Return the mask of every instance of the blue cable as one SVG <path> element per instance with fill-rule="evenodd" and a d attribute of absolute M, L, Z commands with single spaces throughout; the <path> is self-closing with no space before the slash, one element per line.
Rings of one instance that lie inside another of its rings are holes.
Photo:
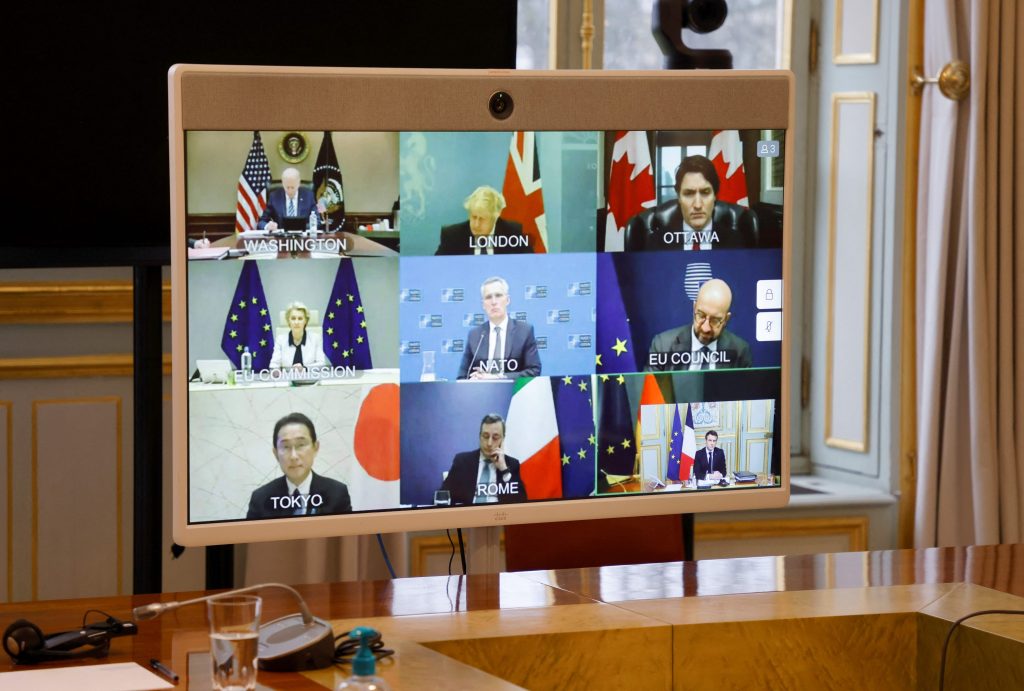
<path fill-rule="evenodd" d="M 376 536 L 383 558 L 392 579 L 396 579 L 396 575 L 388 556 L 381 534 L 377 532 Z"/>

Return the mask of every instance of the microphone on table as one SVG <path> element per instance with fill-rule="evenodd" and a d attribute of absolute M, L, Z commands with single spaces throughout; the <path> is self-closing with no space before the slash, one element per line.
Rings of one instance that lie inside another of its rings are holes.
<path fill-rule="evenodd" d="M 482 332 L 477 344 L 474 350 L 472 358 L 470 365 L 469 370 L 467 370 L 467 377 L 469 376 L 469 372 L 473 369 L 473 366 L 476 361 L 476 358 L 485 336 L 488 334 L 486 330 Z"/>
<path fill-rule="evenodd" d="M 133 619 L 137 622 L 152 620 L 167 611 L 220 598 L 246 593 L 265 588 L 282 588 L 290 592 L 298 602 L 300 613 L 287 615 L 260 626 L 258 641 L 258 665 L 260 669 L 271 671 L 299 671 L 325 668 L 333 664 L 334 650 L 333 629 L 327 621 L 313 616 L 301 595 L 292 587 L 277 583 L 265 583 L 184 601 L 157 602 L 137 607 L 132 610 Z"/>

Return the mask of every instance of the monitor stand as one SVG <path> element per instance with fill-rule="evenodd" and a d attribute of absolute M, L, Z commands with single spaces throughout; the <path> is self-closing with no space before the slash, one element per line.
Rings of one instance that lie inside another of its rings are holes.
<path fill-rule="evenodd" d="M 468 529 L 467 562 L 467 569 L 469 574 L 497 573 L 504 570 L 504 561 L 502 557 L 500 543 L 502 531 L 501 527 L 490 526 Z"/>

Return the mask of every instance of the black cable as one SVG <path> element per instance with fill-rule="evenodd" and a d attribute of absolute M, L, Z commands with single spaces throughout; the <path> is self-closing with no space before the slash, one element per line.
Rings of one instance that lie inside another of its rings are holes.
<path fill-rule="evenodd" d="M 939 691 L 943 691 L 947 655 L 951 638 L 953 634 L 962 622 L 971 618 L 984 615 L 999 614 L 1024 615 L 1024 610 L 998 609 L 976 611 L 966 615 L 953 622 L 946 636 L 943 646 L 941 657 L 940 666 Z"/>
<path fill-rule="evenodd" d="M 376 536 L 382 555 L 390 575 L 391 579 L 395 579 L 396 575 L 389 558 L 381 534 L 377 532 Z"/>
<path fill-rule="evenodd" d="M 360 648 L 360 639 L 350 638 L 351 630 L 334 636 L 336 646 L 333 659 L 334 664 L 351 664 L 356 653 Z M 368 642 L 368 647 L 378 661 L 395 654 L 394 650 L 385 648 L 380 632 L 375 632 Z"/>
<path fill-rule="evenodd" d="M 463 574 L 463 575 L 467 575 L 467 568 L 464 544 L 462 532 L 461 528 L 457 528 L 457 533 L 459 545 L 460 556 Z"/>
<path fill-rule="evenodd" d="M 452 574 L 452 563 L 454 558 L 455 552 L 455 545 L 452 539 L 450 529 L 446 529 L 446 534 L 450 543 L 451 549 L 450 556 L 448 564 L 448 575 L 451 576 Z"/>

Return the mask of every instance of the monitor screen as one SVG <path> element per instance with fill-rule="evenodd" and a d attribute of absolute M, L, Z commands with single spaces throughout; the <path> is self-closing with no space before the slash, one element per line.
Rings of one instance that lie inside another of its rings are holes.
<path fill-rule="evenodd" d="M 376 128 L 314 128 L 300 117 L 286 128 L 181 128 L 175 250 L 175 539 L 192 544 L 782 505 L 788 497 L 784 320 L 786 259 L 786 124 L 773 115 L 759 127 L 681 119 L 675 129 L 646 128 L 639 114 L 630 129 L 507 128 L 469 129 L 454 115 L 447 128 Z M 535 108 L 526 90 L 515 108 Z"/>

